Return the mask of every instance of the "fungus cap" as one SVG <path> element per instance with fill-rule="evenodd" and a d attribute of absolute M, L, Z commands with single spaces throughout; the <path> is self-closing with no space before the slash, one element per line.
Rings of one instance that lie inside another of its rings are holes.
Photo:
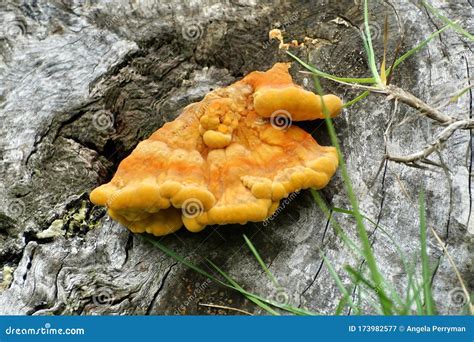
<path fill-rule="evenodd" d="M 220 225 L 263 221 L 273 214 L 281 200 L 293 192 L 310 187 L 318 189 L 325 187 L 339 165 L 335 148 L 320 146 L 311 135 L 291 123 L 297 121 L 323 118 L 321 97 L 294 84 L 288 72 L 289 64 L 279 63 L 266 72 L 252 72 L 241 80 L 225 88 L 217 89 L 206 95 L 202 101 L 187 106 L 175 120 L 166 124 L 145 140 L 139 143 L 133 152 L 121 162 L 111 181 L 93 190 L 89 197 L 94 204 L 106 206 L 111 217 L 129 228 L 133 232 L 146 232 L 159 236 L 174 232 L 184 225 L 189 231 L 198 232 L 208 225 Z M 335 116 L 341 111 L 342 101 L 334 95 L 324 95 L 323 100 L 331 115 Z M 287 125 L 277 125 L 272 120 L 278 121 L 284 113 Z"/>

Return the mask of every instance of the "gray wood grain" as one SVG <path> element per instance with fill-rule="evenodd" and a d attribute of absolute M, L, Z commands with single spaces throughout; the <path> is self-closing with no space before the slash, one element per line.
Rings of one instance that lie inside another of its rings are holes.
<path fill-rule="evenodd" d="M 288 38 L 301 40 L 306 36 L 318 39 L 318 44 L 304 51 L 294 51 L 323 70 L 342 76 L 369 76 L 358 28 L 364 22 L 359 1 L 302 2 L 205 1 L 200 5 L 190 5 L 185 1 L 152 2 L 119 1 L 111 6 L 90 1 L 42 1 L 0 2 L 0 265 L 5 270 L 0 295 L 0 314 L 228 314 L 233 312 L 202 307 L 199 303 L 225 305 L 263 313 L 240 295 L 211 282 L 166 256 L 139 235 L 131 234 L 88 201 L 88 191 L 111 178 L 116 166 L 138 143 L 175 116 L 188 104 L 201 99 L 209 90 L 232 83 L 250 71 L 267 69 L 278 61 L 291 60 L 266 38 L 269 28 L 283 27 Z M 433 158 L 440 165 L 424 170 L 384 161 L 386 151 L 408 155 L 429 143 L 439 128 L 410 108 L 387 101 L 381 96 L 373 95 L 341 113 L 335 124 L 362 211 L 380 226 L 367 225 L 381 271 L 401 290 L 408 280 L 393 244 L 382 231 L 382 227 L 400 245 L 409 260 L 419 260 L 418 193 L 425 189 L 429 224 L 447 243 L 447 248 L 471 291 L 474 284 L 472 259 L 474 226 L 472 215 L 472 132 L 459 130 Z M 341 296 L 319 254 L 324 252 L 346 283 L 343 265 L 366 268 L 339 240 L 308 192 L 304 191 L 286 204 L 277 217 L 266 224 L 259 223 L 242 226 L 207 227 L 203 233 L 193 234 L 183 230 L 160 241 L 203 268 L 206 256 L 239 281 L 247 290 L 324 314 L 332 314 Z M 439 104 L 466 86 L 473 73 L 472 44 L 449 29 L 400 67 L 392 81 L 431 104 Z M 443 25 L 432 14 L 408 1 L 371 1 L 371 16 L 377 52 L 381 58 L 384 14 L 390 18 L 389 61 L 392 57 L 400 26 L 404 32 L 402 51 L 406 51 Z M 430 233 L 428 251 L 434 268 L 433 289 L 441 314 L 460 313 L 459 284 L 443 252 Z M 467 1 L 431 2 L 472 31 L 473 6 Z M 322 193 L 333 206 L 350 208 L 340 172 Z M 245 245 L 242 233 L 251 239 L 284 289 L 277 292 Z M 470 92 L 444 108 L 451 116 L 472 117 L 472 96 Z M 324 89 L 349 100 L 359 93 L 344 86 L 323 82 Z M 333 214 L 349 236 L 356 238 L 355 223 L 348 215 Z M 305 125 L 323 145 L 330 142 L 320 122 Z M 291 71 L 300 84 L 311 86 L 311 81 L 295 63 Z M 367 312 L 376 313 L 366 302 Z"/>

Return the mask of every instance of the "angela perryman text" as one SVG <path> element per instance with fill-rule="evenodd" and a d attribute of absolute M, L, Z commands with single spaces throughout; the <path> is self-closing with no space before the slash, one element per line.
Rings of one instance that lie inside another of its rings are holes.
<path fill-rule="evenodd" d="M 369 333 L 387 333 L 398 332 L 405 333 L 403 332 L 412 333 L 442 333 L 446 334 L 453 333 L 466 333 L 466 326 L 446 326 L 430 325 L 432 326 L 424 325 L 359 325 L 349 325 L 348 330 L 349 332 L 354 333 L 364 332 Z"/>
<path fill-rule="evenodd" d="M 466 327 L 464 326 L 439 326 L 435 325 L 429 326 L 426 325 L 422 326 L 413 326 L 409 325 L 407 326 L 406 327 L 406 332 L 425 333 L 432 333 L 430 332 L 437 333 L 462 333 L 466 332 Z"/>

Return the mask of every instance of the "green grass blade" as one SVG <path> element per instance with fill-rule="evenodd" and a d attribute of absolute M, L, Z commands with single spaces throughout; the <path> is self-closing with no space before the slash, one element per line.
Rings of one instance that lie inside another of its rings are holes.
<path fill-rule="evenodd" d="M 360 314 L 360 308 L 353 303 L 351 295 L 347 290 L 341 280 L 334 268 L 330 262 L 325 256 L 325 255 L 321 253 L 321 257 L 323 260 L 330 274 L 334 280 L 337 286 L 343 295 L 343 299 L 341 301 L 348 303 L 348 305 L 357 313 L 355 314 Z M 336 311 L 337 312 L 341 303 L 339 303 L 338 308 Z"/>
<path fill-rule="evenodd" d="M 453 103 L 457 101 L 457 100 L 465 94 L 471 89 L 474 87 L 474 85 L 470 85 L 462 89 L 461 91 L 454 95 L 450 98 L 450 102 Z"/>
<path fill-rule="evenodd" d="M 370 95 L 370 91 L 367 90 L 362 93 L 355 98 L 351 100 L 350 101 L 343 104 L 343 108 L 347 108 L 351 106 Z"/>
<path fill-rule="evenodd" d="M 313 73 L 324 78 L 325 78 L 337 81 L 349 83 L 366 84 L 373 84 L 375 79 L 371 78 L 354 78 L 340 77 L 329 74 L 324 72 L 305 62 L 299 58 L 295 55 L 288 51 L 285 52 L 289 55 L 304 67 Z"/>
<path fill-rule="evenodd" d="M 449 25 L 448 25 L 433 33 L 427 38 L 411 49 L 398 58 L 394 64 L 393 69 L 393 70 L 404 61 L 411 56 L 423 48 L 433 39 L 439 35 L 448 28 L 451 26 Z M 391 74 L 392 70 L 391 69 L 386 72 Z"/>
<path fill-rule="evenodd" d="M 427 244 L 426 221 L 426 216 L 425 205 L 424 192 L 421 190 L 419 198 L 420 231 L 421 255 L 422 266 L 423 288 L 424 299 L 426 310 L 426 314 L 431 315 L 435 314 L 436 311 L 432 295 L 431 288 L 431 272 L 429 263 L 429 259 L 427 253 Z"/>
<path fill-rule="evenodd" d="M 426 315 L 426 311 L 424 306 L 422 297 L 423 293 L 423 284 L 422 286 L 418 285 L 420 284 L 414 283 L 413 288 L 413 293 L 412 297 L 408 296 L 406 306 L 407 308 L 411 308 L 412 304 L 415 303 L 416 307 L 417 315 Z"/>
<path fill-rule="evenodd" d="M 362 303 L 362 288 L 359 284 L 358 282 L 353 282 L 353 283 L 356 288 L 356 293 L 357 303 L 358 307 L 361 307 Z"/>
<path fill-rule="evenodd" d="M 261 307 L 275 315 L 279 315 L 279 313 L 270 308 L 267 304 L 268 304 L 281 309 L 292 313 L 298 315 L 315 315 L 315 313 L 302 309 L 294 307 L 290 305 L 277 303 L 273 301 L 267 299 L 263 299 L 262 297 L 251 294 L 249 299 L 255 303 L 254 299 L 258 301 L 257 305 Z M 211 261 L 208 259 L 205 260 L 230 283 L 241 292 L 246 292 L 240 285 Z"/>
<path fill-rule="evenodd" d="M 344 267 L 349 274 L 353 276 L 355 281 L 360 282 L 367 286 L 369 288 L 378 296 L 380 301 L 383 301 L 382 305 L 382 308 L 389 308 L 392 313 L 394 305 L 391 299 L 387 297 L 381 287 L 383 284 L 378 284 L 374 285 L 369 281 L 358 271 L 348 265 Z M 387 314 L 385 310 L 382 311 L 385 315 Z"/>
<path fill-rule="evenodd" d="M 177 261 L 185 265 L 191 269 L 217 283 L 223 286 L 234 290 L 239 292 L 243 295 L 258 299 L 262 302 L 292 313 L 300 315 L 315 315 L 317 314 L 310 311 L 281 304 L 271 301 L 260 296 L 247 291 L 241 287 L 238 288 L 234 286 L 224 282 L 200 268 L 189 262 L 182 257 L 159 242 L 150 237 L 144 235 L 143 238 L 159 249 L 163 252 Z"/>
<path fill-rule="evenodd" d="M 410 270 L 406 267 L 404 268 L 408 278 L 407 283 L 405 296 L 405 300 L 404 309 L 402 313 L 401 311 L 401 315 L 408 315 L 410 314 L 412 310 L 411 309 L 412 301 L 410 297 L 410 294 L 414 285 L 413 278 L 413 274 L 410 267 Z"/>
<path fill-rule="evenodd" d="M 347 296 L 343 295 L 341 299 L 339 301 L 334 314 L 336 316 L 338 316 L 342 314 L 344 309 L 346 306 L 348 301 L 347 300 Z M 349 292 L 351 291 L 346 291 Z"/>
<path fill-rule="evenodd" d="M 362 217 L 369 222 L 375 227 L 377 228 L 388 238 L 395 248 L 401 260 L 405 270 L 407 273 L 408 265 L 406 259 L 401 248 L 394 239 L 383 226 L 373 220 L 367 216 L 361 213 Z M 403 301 L 398 293 L 395 288 L 395 287 L 390 284 L 385 283 L 384 285 L 388 287 L 392 296 L 394 300 L 401 308 L 404 307 Z M 336 207 L 332 207 L 332 210 L 335 212 L 344 214 L 354 216 L 354 212 L 350 210 L 345 209 Z"/>
<path fill-rule="evenodd" d="M 196 266 L 163 245 L 157 241 L 144 237 L 149 241 L 160 249 L 166 254 L 167 254 L 200 274 L 224 286 L 229 287 L 228 285 L 211 275 L 207 272 Z M 278 313 L 269 307 L 264 303 L 263 303 L 258 299 L 251 296 L 246 296 L 246 297 L 260 307 L 264 309 L 270 313 L 275 315 L 279 315 Z M 226 280 L 228 280 L 232 285 L 232 287 L 241 292 L 246 292 L 243 288 L 229 277 L 225 276 Z M 223 273 L 219 272 L 221 275 L 225 275 Z"/>
<path fill-rule="evenodd" d="M 367 54 L 369 62 L 369 67 L 371 70 L 376 84 L 382 86 L 381 78 L 377 70 L 375 59 L 375 54 L 373 49 L 372 42 L 371 32 L 369 24 L 368 5 L 368 0 L 364 0 L 364 16 L 365 36 L 364 41 L 366 42 L 366 46 Z"/>
<path fill-rule="evenodd" d="M 343 230 L 337 221 L 332 217 L 331 212 L 324 200 L 320 195 L 319 192 L 313 189 L 310 189 L 312 195 L 316 203 L 323 212 L 325 216 L 330 222 L 337 236 L 339 236 L 348 247 L 358 256 L 363 257 L 363 253 L 360 249 L 356 244 Z"/>
<path fill-rule="evenodd" d="M 157 247 L 163 252 L 177 261 L 183 264 L 192 269 L 203 276 L 208 278 L 221 284 L 223 284 L 220 280 L 216 278 L 207 272 L 191 263 L 184 258 L 165 246 L 159 242 L 145 235 L 144 234 L 143 238 L 148 241 L 152 244 Z"/>
<path fill-rule="evenodd" d="M 269 278 L 273 283 L 277 289 L 282 289 L 281 285 L 280 285 L 274 276 L 270 271 L 258 252 L 257 250 L 250 240 L 250 239 L 247 238 L 245 234 L 244 233 L 244 238 L 248 246 L 263 269 Z M 302 314 L 306 315 L 309 314 L 308 311 L 293 307 L 294 306 L 288 305 L 283 305 L 284 309 L 298 315 L 302 315 Z M 309 313 L 312 314 L 314 313 Z"/>
<path fill-rule="evenodd" d="M 358 33 L 360 33 L 364 48 L 367 58 L 367 65 L 369 66 L 369 70 L 372 72 L 372 70 L 370 66 L 372 62 L 372 56 L 373 56 L 370 52 L 370 50 L 367 39 L 365 35 L 364 31 L 362 31 Z M 376 79 L 372 78 L 374 81 L 375 83 L 375 80 Z"/>
<path fill-rule="evenodd" d="M 277 288 L 281 288 L 281 287 L 278 282 L 274 276 L 270 271 L 265 263 L 259 254 L 255 247 L 245 234 L 243 236 L 245 241 L 257 260 L 260 265 L 269 278 Z"/>
<path fill-rule="evenodd" d="M 338 81 L 342 82 L 360 84 L 374 84 L 375 82 L 373 77 L 369 78 L 351 78 L 339 77 L 332 75 L 326 73 L 319 70 L 313 66 L 303 61 L 287 50 L 287 54 L 289 55 L 304 67 L 310 71 L 317 75 L 334 81 Z M 427 38 L 401 56 L 393 63 L 393 67 L 388 68 L 386 71 L 387 76 L 391 74 L 392 71 L 408 58 L 426 46 L 429 42 L 451 26 L 452 25 L 448 25 L 433 33 Z M 347 103 L 343 105 L 344 108 L 348 107 L 368 96 L 370 92 L 369 91 L 365 91 L 359 95 L 359 96 Z M 365 48 L 368 49 L 367 42 L 363 36 L 363 40 Z"/>
<path fill-rule="evenodd" d="M 365 303 L 366 303 L 375 310 L 377 315 L 384 315 L 384 314 L 380 307 L 379 303 L 375 300 L 370 297 L 369 293 L 364 286 L 358 286 L 358 300 L 361 304 L 362 302 L 362 296 L 364 293 L 368 293 L 364 298 Z"/>
<path fill-rule="evenodd" d="M 467 38 L 472 41 L 474 40 L 474 36 L 468 32 L 457 23 L 448 18 L 442 14 L 439 10 L 435 8 L 430 4 L 426 1 L 422 0 L 421 1 L 425 8 L 426 8 L 436 16 L 445 24 L 451 25 L 455 31 L 461 34 Z"/>
<path fill-rule="evenodd" d="M 224 272 L 216 265 L 209 260 L 206 261 L 211 264 L 211 266 L 215 268 L 226 280 L 236 288 L 240 290 L 244 290 L 239 284 L 228 275 Z M 248 299 L 253 302 L 258 306 L 270 313 L 270 314 L 275 315 L 280 315 L 279 313 L 274 310 L 269 306 L 263 302 L 256 298 L 251 296 L 247 296 Z"/>
<path fill-rule="evenodd" d="M 413 284 L 412 289 L 413 287 L 413 299 L 410 304 L 410 306 L 413 301 L 416 303 L 417 313 L 419 315 L 423 315 L 424 313 L 424 309 L 422 297 L 422 286 L 418 283 L 418 279 L 414 276 L 413 280 Z M 412 271 L 415 276 L 415 270 L 416 266 L 417 256 L 414 256 L 413 259 L 412 263 L 413 267 Z"/>
<path fill-rule="evenodd" d="M 377 265 L 367 233 L 360 212 L 357 199 L 355 195 L 345 162 L 342 156 L 340 147 L 335 130 L 335 129 L 324 101 L 322 89 L 317 76 L 314 76 L 315 85 L 317 92 L 320 96 L 326 123 L 331 140 L 332 145 L 336 148 L 338 156 L 341 173 L 344 180 L 344 184 L 353 210 L 357 225 L 357 232 L 362 245 L 362 251 L 370 271 L 373 283 L 378 284 L 383 283 L 383 278 L 378 269 Z M 392 314 L 390 307 L 385 306 L 385 301 L 381 301 L 384 295 L 383 290 L 378 292 L 383 308 L 384 313 L 388 315 Z"/>

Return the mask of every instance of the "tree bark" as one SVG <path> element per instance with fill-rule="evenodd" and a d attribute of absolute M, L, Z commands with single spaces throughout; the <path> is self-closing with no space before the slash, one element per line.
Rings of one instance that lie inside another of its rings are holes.
<path fill-rule="evenodd" d="M 109 180 L 121 160 L 154 131 L 177 116 L 183 107 L 200 99 L 212 89 L 228 85 L 252 70 L 266 70 L 278 61 L 291 61 L 290 57 L 278 49 L 278 42 L 268 40 L 268 31 L 279 26 L 287 40 L 317 39 L 305 49 L 291 51 L 320 69 L 339 76 L 368 77 L 369 73 L 359 29 L 364 20 L 361 1 L 276 2 L 272 4 L 252 1 L 206 1 L 196 6 L 178 0 L 165 3 L 125 1 L 108 5 L 89 1 L 41 1 L 1 2 L 0 61 L 0 264 L 4 271 L 0 297 L 0 314 L 233 314 L 237 312 L 198 305 L 211 304 L 234 307 L 258 314 L 264 313 L 241 295 L 215 284 L 164 254 L 140 235 L 133 234 L 88 201 L 89 190 Z M 432 158 L 439 164 L 423 170 L 384 159 L 387 152 L 405 156 L 425 147 L 440 128 L 405 105 L 372 95 L 345 110 L 334 122 L 362 212 L 378 224 L 366 223 L 381 272 L 402 291 L 408 280 L 396 249 L 387 234 L 399 244 L 408 261 L 420 259 L 418 193 L 425 192 L 429 228 L 433 228 L 447 244 L 447 248 L 469 288 L 473 290 L 472 131 L 457 131 Z M 158 240 L 195 264 L 205 267 L 204 258 L 211 259 L 250 292 L 325 314 L 333 314 L 341 295 L 321 257 L 321 251 L 330 260 L 346 285 L 350 282 L 342 267 L 347 264 L 365 271 L 365 264 L 344 246 L 308 191 L 303 191 L 294 199 L 283 203 L 279 215 L 267 224 L 254 223 L 207 228 L 197 235 L 184 230 Z M 435 106 L 467 87 L 472 77 L 472 44 L 450 28 L 399 67 L 391 82 Z M 387 60 L 394 59 L 394 50 L 403 29 L 402 52 L 407 51 L 442 26 L 440 21 L 417 3 L 405 1 L 370 1 L 370 16 L 377 61 L 382 61 L 384 16 L 388 16 L 390 37 Z M 459 286 L 454 271 L 433 236 L 429 234 L 428 250 L 433 268 L 433 293 L 441 314 L 460 313 Z M 432 1 L 433 5 L 472 31 L 473 7 L 468 1 L 450 2 Z M 351 209 L 340 172 L 321 193 L 332 206 Z M 472 89 L 442 110 L 456 118 L 472 118 Z M 284 290 L 276 291 L 243 241 L 243 234 L 250 238 Z M 324 90 L 350 100 L 361 92 L 324 80 Z M 302 124 L 323 145 L 330 144 L 323 122 Z M 355 222 L 349 215 L 333 214 L 349 237 L 357 239 Z M 311 89 L 312 80 L 295 61 L 291 71 L 298 83 Z M 367 313 L 377 313 L 365 299 L 362 304 Z"/>

